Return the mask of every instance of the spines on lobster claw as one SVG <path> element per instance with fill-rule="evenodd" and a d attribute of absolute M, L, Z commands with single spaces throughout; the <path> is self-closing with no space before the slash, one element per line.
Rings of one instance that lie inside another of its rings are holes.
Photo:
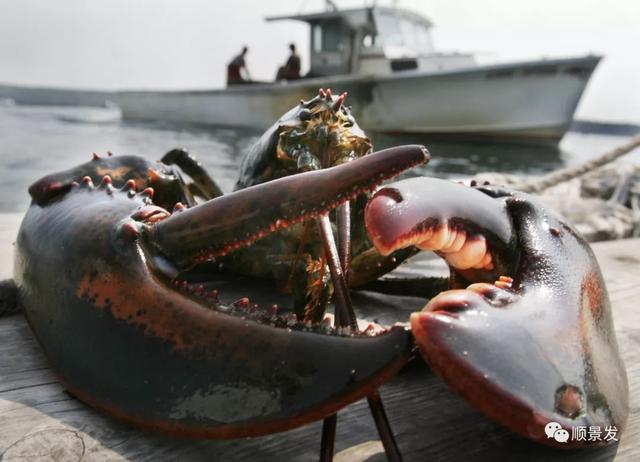
<path fill-rule="evenodd" d="M 184 183 L 179 172 L 172 167 L 161 163 L 148 161 L 143 158 L 129 155 L 125 156 L 100 156 L 94 153 L 90 161 L 70 169 L 50 174 L 37 181 L 30 186 L 29 191 L 34 203 L 45 206 L 49 202 L 62 197 L 73 187 L 74 183 L 85 177 L 89 178 L 93 184 L 99 185 L 104 183 L 105 174 L 111 179 L 114 186 L 120 187 L 125 184 L 133 184 L 134 189 L 142 190 L 149 186 L 154 187 L 157 193 L 153 200 L 156 204 L 169 209 L 177 201 L 181 201 L 191 205 L 195 205 L 190 186 Z M 179 166 L 193 167 L 187 171 L 199 179 L 196 174 L 197 162 L 184 151 L 173 150 L 182 153 L 187 160 L 182 162 L 182 158 L 178 155 L 170 156 L 169 160 Z"/>
<path fill-rule="evenodd" d="M 107 173 L 116 184 L 121 184 L 131 179 L 139 186 L 147 183 L 147 172 L 150 167 L 155 165 L 140 157 L 132 156 L 100 157 L 94 152 L 90 161 L 74 168 L 47 175 L 34 183 L 29 187 L 29 192 L 34 202 L 43 205 L 53 198 L 69 191 L 73 182 L 85 176 L 89 177 L 97 185 Z"/>
<path fill-rule="evenodd" d="M 205 260 L 224 255 L 236 249 L 247 245 L 268 233 L 308 219 L 315 218 L 363 192 L 368 191 L 385 180 L 411 167 L 428 161 L 428 153 L 422 146 L 410 145 L 383 150 L 344 165 L 305 173 L 275 180 L 231 193 L 192 208 L 146 229 L 148 241 L 178 264 Z"/>
<path fill-rule="evenodd" d="M 512 257 L 517 264 L 513 272 L 496 278 L 495 284 L 475 283 L 462 290 L 446 291 L 433 298 L 425 308 L 411 317 L 412 330 L 423 357 L 443 379 L 473 405 L 500 423 L 533 440 L 557 447 L 572 447 L 610 444 L 616 440 L 603 438 L 598 441 L 576 438 L 555 438 L 553 432 L 561 428 L 571 437 L 577 427 L 612 429 L 618 437 L 624 426 L 628 412 L 628 388 L 625 369 L 618 351 L 607 292 L 598 264 L 588 244 L 566 223 L 525 194 L 492 187 L 469 188 L 456 184 L 457 193 L 444 199 L 447 204 L 456 203 L 460 213 L 472 219 L 477 216 L 475 196 L 481 192 L 494 201 L 496 209 L 506 209 L 517 245 Z M 405 198 L 405 207 L 412 211 L 410 201 L 420 201 L 419 197 Z M 384 188 L 375 198 L 385 194 Z"/>

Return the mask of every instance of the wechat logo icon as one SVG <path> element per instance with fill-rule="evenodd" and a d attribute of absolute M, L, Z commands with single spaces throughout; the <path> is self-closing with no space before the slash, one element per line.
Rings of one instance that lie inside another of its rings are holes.
<path fill-rule="evenodd" d="M 559 423 L 553 421 L 548 423 L 545 427 L 545 433 L 548 438 L 552 438 L 556 441 L 562 443 L 566 443 L 569 438 L 569 432 L 561 427 Z"/>

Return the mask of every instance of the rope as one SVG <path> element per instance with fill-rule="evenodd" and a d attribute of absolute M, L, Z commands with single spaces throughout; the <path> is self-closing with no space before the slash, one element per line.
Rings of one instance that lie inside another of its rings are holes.
<path fill-rule="evenodd" d="M 627 143 L 607 152 L 596 158 L 577 166 L 556 171 L 536 179 L 530 180 L 524 183 L 519 189 L 525 192 L 532 193 L 539 193 L 555 185 L 568 181 L 592 171 L 625 155 L 640 146 L 640 135 L 634 137 Z"/>

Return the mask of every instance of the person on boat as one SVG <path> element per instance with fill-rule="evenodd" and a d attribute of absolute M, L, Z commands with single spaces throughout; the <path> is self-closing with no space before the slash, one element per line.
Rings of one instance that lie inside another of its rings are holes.
<path fill-rule="evenodd" d="M 245 57 L 248 51 L 248 47 L 244 46 L 240 54 L 234 57 L 227 67 L 227 86 L 239 84 L 251 83 L 250 76 L 248 70 L 246 66 Z M 242 76 L 242 72 L 243 68 L 246 78 Z"/>
<path fill-rule="evenodd" d="M 301 61 L 299 56 L 296 51 L 296 47 L 294 43 L 290 43 L 289 48 L 291 53 L 287 61 L 283 66 L 279 67 L 276 78 L 276 81 L 287 80 L 293 80 L 300 79 Z"/>

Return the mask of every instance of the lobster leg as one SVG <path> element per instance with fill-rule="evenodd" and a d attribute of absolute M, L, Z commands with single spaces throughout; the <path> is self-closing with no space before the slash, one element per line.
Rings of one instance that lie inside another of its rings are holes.
<path fill-rule="evenodd" d="M 352 330 L 357 330 L 357 321 L 351 303 L 349 292 L 343 272 L 344 268 L 336 247 L 332 232 L 331 224 L 328 215 L 325 214 L 317 220 L 325 250 L 326 259 L 330 268 L 334 289 L 336 294 L 335 323 L 336 327 L 346 327 L 348 324 Z M 333 460 L 337 419 L 337 413 L 329 416 L 324 419 L 322 433 L 320 455 L 320 462 L 328 462 Z"/>
<path fill-rule="evenodd" d="M 327 214 L 323 214 L 318 220 L 318 223 L 325 250 L 326 259 L 330 269 L 336 298 L 336 312 L 335 317 L 336 325 L 341 327 L 349 326 L 353 332 L 358 329 L 356 316 L 352 305 L 348 287 L 344 276 L 342 264 L 339 257 L 332 231 L 331 223 Z"/>
<path fill-rule="evenodd" d="M 368 403 L 386 454 L 388 461 L 393 462 L 401 462 L 402 460 L 401 454 L 392 431 L 378 390 L 376 390 L 367 397 Z"/>
<path fill-rule="evenodd" d="M 207 200 L 222 196 L 223 192 L 213 179 L 209 175 L 198 161 L 184 148 L 177 148 L 166 153 L 162 158 L 162 162 L 168 165 L 176 165 L 185 173 L 190 176 L 202 197 Z"/>
<path fill-rule="evenodd" d="M 344 326 L 349 325 L 352 330 L 357 330 L 357 320 L 352 306 L 346 279 L 346 271 L 350 250 L 348 245 L 349 239 L 349 217 L 350 211 L 347 203 L 338 209 L 339 222 L 338 231 L 343 233 L 341 240 L 342 247 L 340 252 L 337 251 L 328 215 L 322 215 L 318 220 L 327 260 L 329 265 L 336 294 L 336 311 L 335 316 L 336 326 Z M 401 455 L 389 424 L 379 392 L 377 390 L 368 396 L 367 400 L 379 434 L 389 461 L 401 461 Z M 321 461 L 333 459 L 337 414 L 326 417 L 323 423 L 322 440 L 320 457 Z"/>
<path fill-rule="evenodd" d="M 335 440 L 337 420 L 337 413 L 326 417 L 323 421 L 320 455 L 319 462 L 332 462 L 335 450 Z"/>
<path fill-rule="evenodd" d="M 346 202 L 337 208 L 338 245 L 338 251 L 340 258 L 343 273 L 347 284 L 348 284 L 351 250 L 351 211 L 350 202 Z"/>

